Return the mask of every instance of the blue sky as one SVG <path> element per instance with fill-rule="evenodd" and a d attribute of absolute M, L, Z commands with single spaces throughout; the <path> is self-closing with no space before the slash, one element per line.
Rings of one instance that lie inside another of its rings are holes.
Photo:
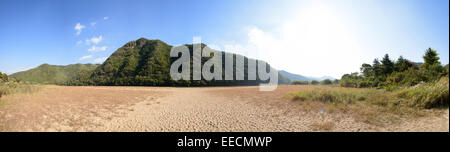
<path fill-rule="evenodd" d="M 337 1 L 325 0 L 304 1 L 298 0 L 286 1 L 252 0 L 244 1 L 234 0 L 220 1 L 202 0 L 186 1 L 162 0 L 158 1 L 114 0 L 72 0 L 38 0 L 4 0 L 0 6 L 0 71 L 11 74 L 15 72 L 32 68 L 44 63 L 63 65 L 78 63 L 100 63 L 118 48 L 127 42 L 142 37 L 162 40 L 172 45 L 192 43 L 193 37 L 201 37 L 203 42 L 214 48 L 237 53 L 265 60 L 277 68 L 308 76 L 332 76 L 340 79 L 341 74 L 359 71 L 359 67 L 363 62 L 371 63 L 374 58 L 380 58 L 387 52 L 394 60 L 401 55 L 414 61 L 421 61 L 425 50 L 429 47 L 437 50 L 443 64 L 447 64 L 449 60 L 449 0 L 341 0 Z M 78 23 L 80 24 L 81 30 L 76 29 Z"/>

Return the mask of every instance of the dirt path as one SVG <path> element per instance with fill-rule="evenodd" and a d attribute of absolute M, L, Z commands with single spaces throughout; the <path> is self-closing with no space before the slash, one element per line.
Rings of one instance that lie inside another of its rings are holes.
<path fill-rule="evenodd" d="M 148 87 L 72 87 L 48 86 L 44 90 L 34 94 L 26 95 L 17 95 L 6 98 L 7 102 L 6 107 L 0 108 L 0 130 L 7 131 L 207 131 L 317 131 L 448 131 L 448 109 L 444 116 L 408 121 L 401 124 L 382 128 L 369 125 L 361 122 L 357 122 L 352 118 L 346 115 L 321 113 L 317 111 L 311 111 L 303 110 L 297 105 L 282 98 L 283 94 L 298 89 L 294 86 L 282 86 L 274 92 L 259 92 L 256 87 L 226 87 L 192 88 Z"/>

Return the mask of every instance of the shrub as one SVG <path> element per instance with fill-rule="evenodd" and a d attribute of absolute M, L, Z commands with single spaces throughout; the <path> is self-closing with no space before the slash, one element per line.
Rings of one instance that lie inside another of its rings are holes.
<path fill-rule="evenodd" d="M 311 83 L 312 85 L 316 85 L 320 83 L 316 80 L 312 80 Z"/>
<path fill-rule="evenodd" d="M 438 81 L 422 84 L 397 92 L 396 95 L 398 97 L 404 99 L 407 105 L 414 107 L 425 108 L 430 109 L 428 108 L 443 107 L 448 107 L 449 103 L 449 78 L 447 77 L 443 77 Z"/>
<path fill-rule="evenodd" d="M 307 85 L 310 83 L 307 81 L 294 81 L 290 84 L 295 85 Z"/>
<path fill-rule="evenodd" d="M 322 80 L 320 83 L 320 84 L 325 85 L 330 85 L 334 83 L 329 79 L 324 79 L 326 80 Z"/>
<path fill-rule="evenodd" d="M 333 81 L 333 84 L 339 84 L 340 82 L 340 80 L 336 79 Z"/>
<path fill-rule="evenodd" d="M 0 73 L 0 83 L 8 81 L 8 76 L 5 74 L 1 72 Z"/>

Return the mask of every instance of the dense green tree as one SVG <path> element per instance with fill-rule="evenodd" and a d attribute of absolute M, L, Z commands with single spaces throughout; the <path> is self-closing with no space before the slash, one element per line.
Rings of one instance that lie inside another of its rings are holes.
<path fill-rule="evenodd" d="M 424 57 L 423 55 L 424 63 L 423 62 L 422 66 L 428 66 L 436 64 L 440 64 L 438 54 L 436 51 L 430 48 L 429 47 L 426 51 Z"/>
<path fill-rule="evenodd" d="M 361 76 L 356 72 L 353 73 L 349 74 L 347 74 L 343 75 L 340 81 L 340 85 L 343 87 L 360 87 L 361 85 L 362 80 L 361 82 L 362 79 L 363 81 L 363 77 Z"/>
<path fill-rule="evenodd" d="M 322 80 L 320 83 L 320 84 L 325 85 L 330 85 L 334 83 L 329 79 L 324 79 L 326 80 Z"/>
<path fill-rule="evenodd" d="M 366 64 L 362 64 L 361 69 L 361 76 L 357 73 L 346 74 L 342 77 L 340 81 L 340 85 L 344 87 L 369 87 L 384 88 L 388 90 L 391 90 L 401 86 L 412 86 L 418 84 L 422 82 L 428 82 L 440 79 L 443 76 L 448 76 L 448 65 L 444 68 L 439 61 L 439 57 L 435 50 L 430 48 L 426 50 L 424 57 L 424 63 L 418 67 L 417 64 L 410 61 L 400 56 L 398 60 L 394 62 L 390 61 L 388 54 L 385 55 L 380 63 L 377 59 L 374 60 L 372 65 Z"/>
<path fill-rule="evenodd" d="M 445 72 L 443 67 L 439 61 L 438 53 L 434 50 L 430 48 L 429 47 L 426 51 L 424 57 L 423 55 L 424 63 L 420 66 L 420 70 L 426 75 L 426 79 L 430 81 L 432 80 L 436 80 L 442 76 Z"/>
<path fill-rule="evenodd" d="M 381 64 L 378 59 L 374 59 L 372 66 L 374 76 L 375 75 L 381 75 L 382 71 L 381 68 Z"/>
<path fill-rule="evenodd" d="M 386 53 L 385 55 L 381 61 L 382 65 L 381 66 L 382 73 L 385 75 L 388 75 L 392 73 L 394 69 L 394 64 L 389 57 L 388 53 L 387 55 Z"/>
<path fill-rule="evenodd" d="M 295 85 L 307 85 L 310 83 L 307 81 L 294 81 L 290 84 Z"/>
<path fill-rule="evenodd" d="M 361 69 L 360 67 L 361 73 L 362 73 L 364 77 L 369 77 L 373 75 L 374 74 L 373 67 L 369 64 L 364 63 L 363 65 L 362 63 Z"/>
<path fill-rule="evenodd" d="M 394 67 L 394 71 L 400 71 L 400 72 L 408 70 L 410 68 L 415 66 L 415 64 L 408 60 L 403 58 L 403 56 L 400 56 L 398 60 L 395 62 Z"/>
<path fill-rule="evenodd" d="M 312 80 L 311 83 L 312 85 L 316 85 L 319 84 L 319 81 L 315 80 Z"/>

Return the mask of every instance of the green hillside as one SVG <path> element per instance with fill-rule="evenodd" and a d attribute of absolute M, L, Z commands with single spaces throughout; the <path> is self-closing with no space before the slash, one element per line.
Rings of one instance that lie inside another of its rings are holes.
<path fill-rule="evenodd" d="M 186 80 L 175 81 L 170 78 L 170 65 L 178 58 L 171 58 L 169 53 L 172 47 L 160 40 L 150 40 L 143 38 L 129 42 L 117 50 L 101 65 L 91 73 L 89 72 L 81 73 L 67 83 L 69 85 L 126 85 L 149 86 L 206 86 L 229 85 L 256 85 L 263 82 L 259 80 L 247 81 L 247 69 L 245 69 L 245 80 L 229 80 L 207 81 L 203 80 L 195 81 L 184 81 Z M 279 74 L 279 82 L 282 84 L 287 84 L 290 80 Z M 192 57 L 193 51 L 193 46 L 192 44 L 186 45 L 189 49 Z M 202 57 L 202 64 L 206 62 L 209 58 Z M 249 60 L 254 60 L 245 57 L 245 68 Z M 192 75 L 192 61 L 191 59 L 191 77 Z M 223 52 L 222 59 L 224 60 L 225 52 Z M 202 48 L 207 47 L 206 45 L 202 44 Z"/>
<path fill-rule="evenodd" d="M 9 76 L 19 80 L 22 81 L 32 82 L 46 84 L 64 84 L 69 80 L 73 79 L 77 74 L 94 70 L 100 64 L 73 64 L 65 66 L 55 65 L 43 64 L 35 68 L 25 71 L 15 73 Z"/>

